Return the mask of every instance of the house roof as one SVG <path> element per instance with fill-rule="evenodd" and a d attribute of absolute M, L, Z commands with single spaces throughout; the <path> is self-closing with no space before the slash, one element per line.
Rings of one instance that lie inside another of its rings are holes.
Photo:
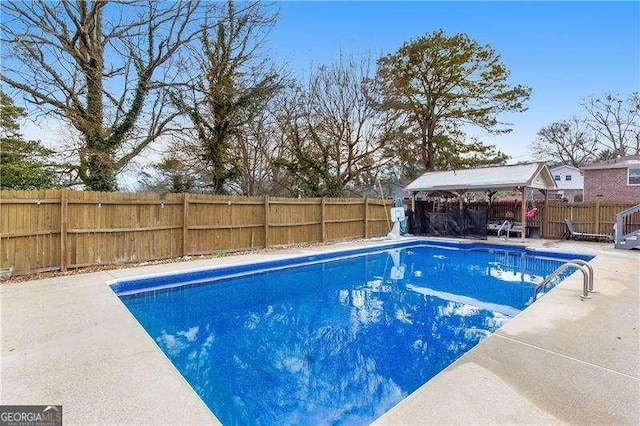
<path fill-rule="evenodd" d="M 580 172 L 580 169 L 576 167 L 569 165 L 560 165 L 550 168 L 550 171 L 553 173 L 560 170 L 568 170 L 573 171 Z"/>
<path fill-rule="evenodd" d="M 449 191 L 458 193 L 473 192 L 481 192 L 489 190 L 513 190 L 519 187 L 526 187 L 547 190 L 552 190 L 558 188 L 548 167 L 543 163 L 528 163 L 522 164 L 490 167 L 436 172 L 427 172 L 412 182 L 406 187 L 407 191 L 415 192 L 424 191 L 428 192 L 437 191 Z"/>
<path fill-rule="evenodd" d="M 596 162 L 583 166 L 581 170 L 611 169 L 616 168 L 627 168 L 631 166 L 640 167 L 640 155 L 633 155 L 605 161 L 600 162 Z"/>

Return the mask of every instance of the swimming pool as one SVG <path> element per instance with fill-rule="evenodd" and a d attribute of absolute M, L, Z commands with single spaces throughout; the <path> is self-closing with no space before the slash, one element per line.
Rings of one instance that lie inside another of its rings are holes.
<path fill-rule="evenodd" d="M 113 282 L 112 288 L 211 410 L 225 424 L 370 423 L 515 316 L 530 303 L 534 286 L 566 260 L 587 257 L 527 250 L 523 248 L 471 243 L 411 242 L 372 248 L 305 256 L 282 260 Z"/>

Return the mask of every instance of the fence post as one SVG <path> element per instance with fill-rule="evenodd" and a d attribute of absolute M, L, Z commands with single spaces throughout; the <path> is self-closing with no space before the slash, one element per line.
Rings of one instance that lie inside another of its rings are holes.
<path fill-rule="evenodd" d="M 189 194 L 184 192 L 183 197 L 183 215 L 182 238 L 182 255 L 187 256 L 189 252 L 188 247 L 188 231 L 189 231 L 188 227 L 189 205 Z"/>
<path fill-rule="evenodd" d="M 60 219 L 60 270 L 63 272 L 67 270 L 67 238 L 68 216 L 68 189 L 62 189 L 60 193 L 61 200 Z"/>
<path fill-rule="evenodd" d="M 600 200 L 598 200 L 596 201 L 595 210 L 595 229 L 594 233 L 598 234 L 599 232 L 600 234 Z"/>
<path fill-rule="evenodd" d="M 326 214 L 325 208 L 326 198 L 323 196 L 321 199 L 321 230 L 322 234 L 321 241 L 324 243 L 326 239 L 326 218 L 325 214 Z"/>
<path fill-rule="evenodd" d="M 364 237 L 365 239 L 369 238 L 368 226 L 369 216 L 369 198 L 365 196 L 364 203 Z"/>
<path fill-rule="evenodd" d="M 541 235 L 542 238 L 546 238 L 551 234 L 550 229 L 551 227 L 549 221 L 549 205 L 548 192 L 546 189 L 544 192 L 544 198 L 545 196 L 544 202 L 543 221 Z"/>
<path fill-rule="evenodd" d="M 269 221 L 270 223 L 269 212 L 270 208 L 269 203 L 269 196 L 265 194 L 264 199 L 264 211 L 265 209 L 264 216 L 264 242 L 265 248 L 268 248 L 269 244 Z"/>

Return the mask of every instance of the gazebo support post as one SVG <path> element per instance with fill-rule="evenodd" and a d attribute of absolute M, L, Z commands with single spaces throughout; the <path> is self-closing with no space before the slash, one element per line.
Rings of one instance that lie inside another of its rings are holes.
<path fill-rule="evenodd" d="M 524 243 L 525 240 L 526 228 L 526 187 L 524 186 L 522 187 L 521 188 L 522 194 L 521 203 L 522 201 L 521 208 L 521 239 Z"/>
<path fill-rule="evenodd" d="M 411 209 L 415 214 L 415 201 L 416 193 L 417 192 L 413 191 L 411 193 Z"/>
<path fill-rule="evenodd" d="M 546 237 L 549 213 L 549 209 L 548 190 L 542 190 L 542 191 L 544 195 L 544 209 L 543 220 L 541 230 L 541 237 Z"/>
<path fill-rule="evenodd" d="M 464 202 L 463 195 L 467 192 L 460 192 L 458 193 L 459 203 L 459 214 L 460 226 L 463 227 L 464 221 L 464 212 L 463 210 L 464 206 Z"/>

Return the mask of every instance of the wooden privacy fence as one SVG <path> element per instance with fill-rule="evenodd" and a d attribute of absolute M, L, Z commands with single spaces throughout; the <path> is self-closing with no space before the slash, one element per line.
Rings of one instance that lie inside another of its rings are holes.
<path fill-rule="evenodd" d="M 527 225 L 541 228 L 543 238 L 560 238 L 566 230 L 565 219 L 570 219 L 573 223 L 575 229 L 580 232 L 613 235 L 613 227 L 617 213 L 635 205 L 631 202 L 601 201 L 573 203 L 556 201 L 548 203 L 547 208 L 542 201 L 534 204 L 538 210 L 532 219 L 527 220 Z M 521 216 L 521 202 L 496 202 L 491 205 L 490 218 L 499 221 L 507 219 L 519 221 Z M 629 220 L 629 225 L 635 229 L 640 228 L 640 214 L 636 214 Z M 526 205 L 525 209 L 530 210 L 534 205 Z"/>
<path fill-rule="evenodd" d="M 14 267 L 14 274 L 82 267 L 95 265 L 137 262 L 229 251 L 236 251 L 290 244 L 320 242 L 381 236 L 390 231 L 386 210 L 391 206 L 391 200 L 322 198 L 300 199 L 267 197 L 216 196 L 205 194 L 169 194 L 162 198 L 157 194 L 102 193 L 61 190 L 37 191 L 0 191 L 0 267 Z"/>
<path fill-rule="evenodd" d="M 322 198 L 302 199 L 263 197 L 218 196 L 203 194 L 169 194 L 162 198 L 154 194 L 105 193 L 59 190 L 37 191 L 0 191 L 0 267 L 13 267 L 15 274 L 109 264 L 137 262 L 229 251 L 236 251 L 290 244 L 320 242 L 381 236 L 389 232 L 388 211 L 391 200 Z M 631 207 L 634 203 L 604 202 L 571 203 L 551 202 L 546 209 L 543 203 L 537 203 L 538 212 L 528 225 L 541 227 L 543 238 L 560 238 L 565 231 L 564 218 L 571 219 L 577 231 L 612 234 L 616 213 Z M 494 202 L 488 215 L 492 220 L 519 219 L 521 202 Z M 631 230 L 640 228 L 640 213 L 635 213 L 627 223 Z M 487 203 L 473 203 L 467 207 L 487 210 Z M 429 208 L 428 204 L 417 208 Z"/>

